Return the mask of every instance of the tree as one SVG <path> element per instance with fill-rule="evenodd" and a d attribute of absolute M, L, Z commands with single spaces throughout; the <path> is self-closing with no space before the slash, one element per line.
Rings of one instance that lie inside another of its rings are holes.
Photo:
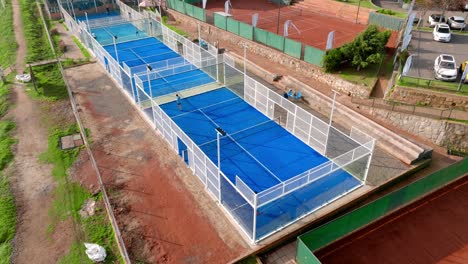
<path fill-rule="evenodd" d="M 369 66 L 371 64 L 379 63 L 383 56 L 385 46 L 391 34 L 388 30 L 381 33 L 375 25 L 370 25 L 367 29 L 358 36 L 354 41 L 339 48 L 328 51 L 324 59 L 324 67 L 326 71 L 336 71 L 346 62 L 357 68 L 358 71 Z"/>
<path fill-rule="evenodd" d="M 356 67 L 358 71 L 362 68 L 366 68 L 370 64 L 379 63 L 383 56 L 385 46 L 390 36 L 390 31 L 380 32 L 375 25 L 371 25 L 363 32 L 349 45 L 344 46 L 343 55 L 351 60 L 351 64 Z"/>

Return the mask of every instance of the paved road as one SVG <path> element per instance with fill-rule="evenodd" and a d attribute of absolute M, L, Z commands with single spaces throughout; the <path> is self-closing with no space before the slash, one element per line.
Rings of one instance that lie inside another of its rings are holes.
<path fill-rule="evenodd" d="M 455 59 L 458 67 L 462 61 L 468 60 L 468 35 L 452 35 L 452 40 L 448 43 L 435 42 L 431 32 L 413 31 L 413 37 L 410 46 L 410 53 L 415 54 L 409 75 L 414 76 L 431 79 L 434 77 L 433 68 L 434 61 L 437 56 L 443 53 L 453 55 Z"/>

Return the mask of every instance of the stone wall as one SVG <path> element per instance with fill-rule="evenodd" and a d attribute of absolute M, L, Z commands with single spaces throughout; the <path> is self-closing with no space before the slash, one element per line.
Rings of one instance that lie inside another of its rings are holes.
<path fill-rule="evenodd" d="M 220 40 L 231 43 L 241 48 L 246 47 L 249 52 L 267 58 L 273 62 L 287 67 L 301 74 L 315 79 L 342 92 L 342 93 L 364 98 L 368 98 L 373 87 L 368 87 L 351 83 L 345 80 L 338 78 L 334 75 L 325 73 L 318 67 L 290 56 L 280 51 L 268 47 L 259 43 L 254 42 L 213 26 L 172 10 L 168 10 L 169 14 L 177 20 L 184 29 L 187 29 L 191 32 L 197 32 L 197 24 L 200 24 L 201 32 L 201 37 L 211 43 L 219 43 Z"/>
<path fill-rule="evenodd" d="M 427 89 L 419 88 L 411 88 L 407 87 L 395 86 L 394 91 L 390 94 L 389 99 L 399 102 L 402 102 L 414 105 L 430 106 L 436 108 L 463 108 L 468 112 L 468 96 L 453 94 L 443 93 Z"/>
<path fill-rule="evenodd" d="M 424 117 L 389 111 L 388 110 L 373 108 L 365 106 L 361 106 L 361 109 L 365 109 L 372 115 L 380 119 L 397 126 L 409 132 L 426 138 L 437 145 L 444 147 L 453 147 L 464 152 L 468 152 L 468 124 L 461 123 L 444 120 L 438 120 Z"/>

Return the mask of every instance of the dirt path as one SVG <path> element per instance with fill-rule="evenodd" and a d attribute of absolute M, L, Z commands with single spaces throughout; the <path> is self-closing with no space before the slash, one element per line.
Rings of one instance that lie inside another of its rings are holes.
<path fill-rule="evenodd" d="M 55 185 L 51 175 L 51 166 L 38 163 L 38 156 L 47 149 L 47 130 L 43 123 L 44 118 L 40 103 L 31 99 L 24 91 L 25 87 L 17 83 L 13 87 L 13 97 L 15 108 L 10 111 L 9 116 L 13 117 L 17 125 L 16 136 L 18 140 L 15 157 L 15 172 L 12 180 L 18 211 L 18 218 L 13 257 L 13 263 L 31 263 L 33 259 L 35 263 L 55 263 L 68 247 L 70 238 L 70 228 L 65 224 L 57 226 L 56 234 L 46 234 L 49 222 L 49 210 L 52 200 L 53 192 Z M 13 0 L 14 27 L 16 40 L 18 47 L 15 69 L 19 72 L 23 72 L 26 52 L 25 42 L 18 0 Z"/>

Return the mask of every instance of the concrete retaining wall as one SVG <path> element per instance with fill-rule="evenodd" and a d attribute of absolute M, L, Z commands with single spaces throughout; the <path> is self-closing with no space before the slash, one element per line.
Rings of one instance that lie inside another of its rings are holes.
<path fill-rule="evenodd" d="M 468 124 L 461 123 L 443 120 L 438 120 L 424 117 L 389 111 L 388 110 L 373 108 L 365 106 L 360 107 L 367 110 L 371 115 L 397 126 L 409 132 L 423 137 L 440 146 L 447 147 L 451 147 L 464 152 L 468 152 Z"/>
<path fill-rule="evenodd" d="M 437 108 L 463 108 L 468 112 L 468 96 L 464 95 L 451 94 L 434 91 L 429 89 L 417 88 L 411 88 L 407 87 L 395 86 L 394 90 L 391 94 L 389 98 L 395 101 L 408 103 L 409 104 L 418 105 L 429 106 Z"/>

